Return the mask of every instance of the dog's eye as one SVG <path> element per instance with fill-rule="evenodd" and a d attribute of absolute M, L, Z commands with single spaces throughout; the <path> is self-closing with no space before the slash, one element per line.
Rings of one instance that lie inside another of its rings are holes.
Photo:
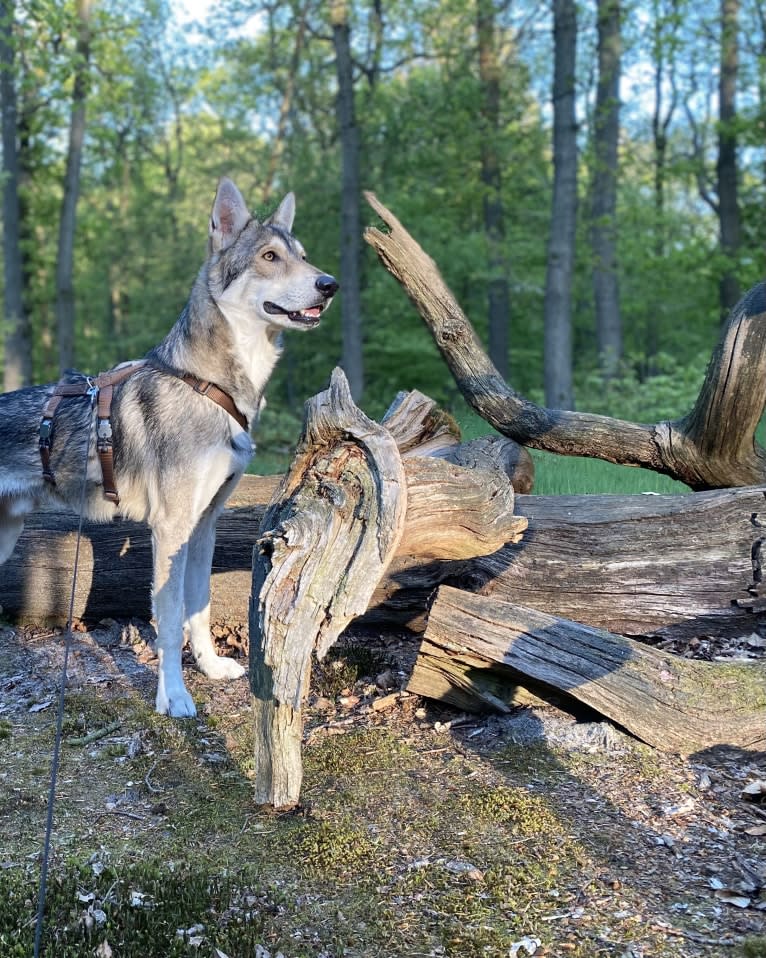
<path fill-rule="evenodd" d="M 273 250 L 268 250 L 263 253 L 263 259 L 269 262 L 273 262 L 277 259 L 277 255 Z"/>

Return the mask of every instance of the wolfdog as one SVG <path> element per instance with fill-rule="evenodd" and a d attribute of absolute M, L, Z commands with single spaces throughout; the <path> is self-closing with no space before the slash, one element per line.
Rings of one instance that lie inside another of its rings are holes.
<path fill-rule="evenodd" d="M 233 679 L 245 674 L 241 664 L 217 654 L 210 635 L 210 580 L 216 520 L 255 451 L 248 429 L 258 415 L 265 386 L 280 355 L 282 330 L 314 328 L 339 287 L 335 279 L 307 262 L 303 247 L 291 234 L 296 203 L 291 192 L 263 223 L 251 215 L 238 188 L 225 177 L 218 186 L 209 225 L 208 253 L 187 303 L 169 334 L 123 377 L 119 366 L 113 379 L 111 411 L 94 408 L 94 381 L 74 372 L 61 381 L 81 394 L 53 400 L 55 385 L 29 387 L 0 395 L 0 565 L 11 556 L 27 515 L 41 505 L 79 509 L 85 480 L 85 516 L 107 522 L 118 513 L 150 525 L 153 549 L 152 599 L 157 632 L 158 678 L 156 711 L 178 717 L 195 715 L 195 706 L 182 677 L 181 654 L 185 633 L 200 671 L 212 679 Z M 97 451 L 102 445 L 113 447 L 109 479 Z"/>

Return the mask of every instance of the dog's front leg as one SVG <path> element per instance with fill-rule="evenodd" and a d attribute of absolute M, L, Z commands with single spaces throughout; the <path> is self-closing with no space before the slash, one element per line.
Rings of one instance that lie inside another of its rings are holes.
<path fill-rule="evenodd" d="M 178 528 L 161 527 L 151 529 L 154 557 L 153 604 L 157 627 L 157 653 L 159 662 L 156 707 L 157 712 L 175 717 L 193 717 L 196 713 L 195 705 L 184 684 L 181 665 L 183 638 L 183 601 L 184 581 L 188 549 L 188 537 L 180 540 Z"/>
<path fill-rule="evenodd" d="M 215 540 L 215 525 L 222 506 L 213 505 L 203 515 L 190 540 L 186 568 L 184 587 L 186 618 L 185 625 L 189 633 L 190 643 L 198 666 L 205 675 L 212 679 L 236 679 L 245 674 L 245 669 L 231 658 L 217 655 L 210 633 L 210 579 Z"/>

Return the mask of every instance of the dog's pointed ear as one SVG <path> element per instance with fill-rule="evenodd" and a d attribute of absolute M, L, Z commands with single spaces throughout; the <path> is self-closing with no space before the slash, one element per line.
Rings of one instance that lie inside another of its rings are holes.
<path fill-rule="evenodd" d="M 266 225 L 273 225 L 285 229 L 289 234 L 292 230 L 295 214 L 295 198 L 294 193 L 289 192 L 283 199 L 278 207 L 265 222 Z"/>
<path fill-rule="evenodd" d="M 234 183 L 226 177 L 222 177 L 219 183 L 210 218 L 209 235 L 209 241 L 211 252 L 216 252 L 226 249 L 238 236 L 251 217 L 246 204 L 240 192 Z"/>

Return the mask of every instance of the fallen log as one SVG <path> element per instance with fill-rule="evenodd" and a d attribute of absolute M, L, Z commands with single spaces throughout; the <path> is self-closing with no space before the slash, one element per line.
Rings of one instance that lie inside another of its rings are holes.
<path fill-rule="evenodd" d="M 664 496 L 516 496 L 515 511 L 530 523 L 522 538 L 492 553 L 465 562 L 423 563 L 412 557 L 396 557 L 376 589 L 363 622 L 372 625 L 398 623 L 418 632 L 424 630 L 429 595 L 442 583 L 535 607 L 545 612 L 622 634 L 684 640 L 697 636 L 734 637 L 752 632 L 761 619 L 753 613 L 759 609 L 751 590 L 762 578 L 760 545 L 765 535 L 759 517 L 766 513 L 766 488 L 756 487 Z"/>
<path fill-rule="evenodd" d="M 751 594 L 753 584 L 761 586 L 761 518 L 766 512 L 764 488 L 722 490 L 678 496 L 517 496 L 513 506 L 493 465 L 505 459 L 500 438 L 480 469 L 456 471 L 450 464 L 404 454 L 403 463 L 410 487 L 408 523 L 419 512 L 419 528 L 414 524 L 376 587 L 361 623 L 376 627 L 403 626 L 423 632 L 430 593 L 441 583 L 499 596 L 618 633 L 680 639 L 703 635 L 729 637 L 750 633 L 760 620 L 763 602 Z M 103 619 L 150 616 L 151 546 L 148 528 L 138 523 L 119 521 L 106 525 L 85 524 L 74 614 L 91 625 Z M 31 517 L 13 556 L 0 570 L 0 604 L 13 622 L 60 624 L 66 620 L 77 522 L 75 516 L 46 513 Z M 252 576 L 252 550 L 266 506 L 282 478 L 245 476 L 219 522 L 212 582 L 212 608 L 215 621 L 237 625 L 247 621 Z M 482 540 L 486 556 L 461 557 L 474 539 Z M 519 537 L 523 518 L 530 524 L 519 543 L 505 544 L 503 537 Z M 442 511 L 462 506 L 445 488 L 465 495 L 463 513 Z M 471 443 L 453 449 L 471 456 Z M 516 512 L 511 527 L 504 524 L 511 509 Z"/>
<path fill-rule="evenodd" d="M 685 659 L 621 636 L 509 602 L 495 596 L 479 596 L 442 585 L 431 608 L 420 651 L 408 688 L 412 692 L 445 701 L 465 710 L 503 712 L 519 700 L 519 690 L 544 698 L 582 703 L 620 725 L 640 739 L 661 750 L 689 754 L 720 744 L 749 749 L 766 749 L 766 666 L 762 663 L 709 663 Z"/>

